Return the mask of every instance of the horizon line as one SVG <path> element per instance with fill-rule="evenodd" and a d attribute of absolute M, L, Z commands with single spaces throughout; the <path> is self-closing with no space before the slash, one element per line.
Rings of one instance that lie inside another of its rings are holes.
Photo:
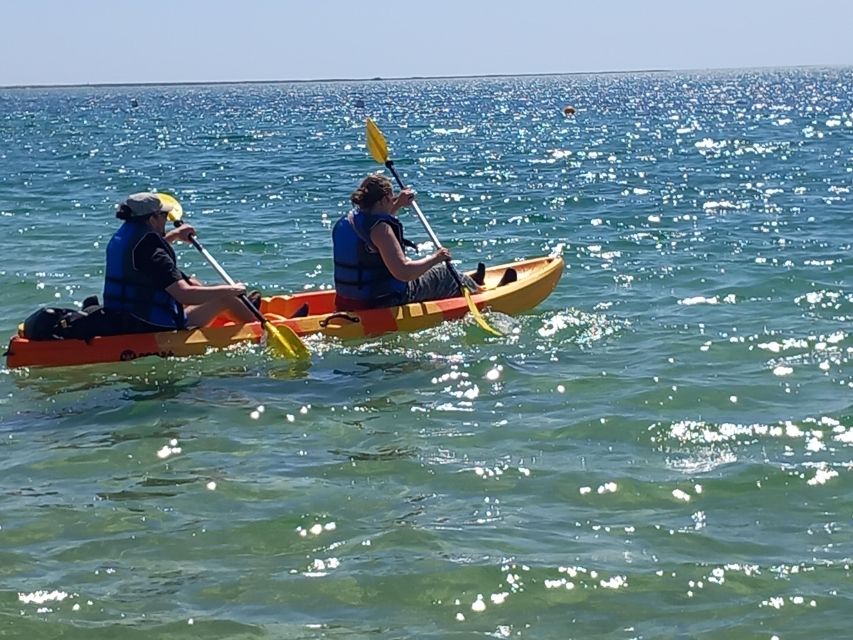
<path fill-rule="evenodd" d="M 132 87 L 185 86 L 260 84 L 334 83 L 353 82 L 378 82 L 420 80 L 461 79 L 563 76 L 633 74 L 660 74 L 678 72 L 688 73 L 695 72 L 780 69 L 837 68 L 845 68 L 853 66 L 849 64 L 810 64 L 810 65 L 735 67 L 681 69 L 653 69 L 553 72 L 443 75 L 346 78 L 327 78 L 305 79 L 183 81 L 117 82 L 30 84 L 0 85 L 0 89 L 30 89 L 75 88 Z"/>

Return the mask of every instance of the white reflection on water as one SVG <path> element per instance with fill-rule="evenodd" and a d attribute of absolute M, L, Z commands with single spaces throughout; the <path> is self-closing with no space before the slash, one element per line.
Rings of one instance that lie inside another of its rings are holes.
<path fill-rule="evenodd" d="M 67 592 L 56 590 L 51 591 L 39 590 L 31 593 L 18 593 L 18 601 L 24 604 L 42 604 L 46 602 L 61 602 L 70 596 Z"/>
<path fill-rule="evenodd" d="M 580 345 L 587 345 L 613 335 L 630 325 L 627 321 L 613 318 L 601 313 L 590 313 L 575 309 L 571 309 L 559 312 L 542 320 L 543 325 L 538 331 L 539 336 L 546 338 L 556 338 L 565 339 L 568 333 L 572 341 Z"/>
<path fill-rule="evenodd" d="M 303 538 L 309 536 L 307 535 L 318 536 L 325 532 L 334 531 L 336 528 L 336 522 L 331 521 L 324 524 L 320 523 L 316 523 L 306 529 L 301 526 L 296 528 L 298 535 Z"/>

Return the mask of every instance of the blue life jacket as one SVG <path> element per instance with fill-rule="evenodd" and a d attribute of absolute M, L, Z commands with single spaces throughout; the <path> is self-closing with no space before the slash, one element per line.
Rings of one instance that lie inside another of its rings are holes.
<path fill-rule="evenodd" d="M 370 240 L 370 232 L 378 223 L 388 223 L 401 246 L 405 249 L 402 224 L 397 218 L 389 214 L 369 214 L 356 209 L 341 218 L 335 225 L 332 232 L 333 246 L 335 290 L 338 295 L 354 300 L 377 300 L 390 295 L 402 293 L 406 290 L 407 284 L 393 277 L 384 263 L 378 250 Z"/>
<path fill-rule="evenodd" d="M 180 329 L 186 328 L 187 320 L 183 307 L 163 289 L 154 284 L 151 277 L 136 268 L 133 257 L 134 249 L 147 234 L 154 234 L 174 261 L 177 255 L 167 241 L 155 233 L 145 224 L 125 222 L 112 237 L 107 247 L 103 306 L 107 311 L 127 313 L 149 323 L 169 328 Z"/>

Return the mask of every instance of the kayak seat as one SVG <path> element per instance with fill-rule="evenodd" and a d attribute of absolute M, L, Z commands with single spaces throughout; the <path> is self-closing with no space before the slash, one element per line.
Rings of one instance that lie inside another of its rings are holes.
<path fill-rule="evenodd" d="M 251 290 L 247 295 L 249 300 L 256 309 L 260 310 L 261 300 L 262 297 L 260 291 L 256 290 Z"/>
<path fill-rule="evenodd" d="M 510 267 L 505 270 L 503 275 L 497 286 L 499 287 L 508 284 L 515 282 L 518 280 L 517 272 L 514 268 Z"/>
<path fill-rule="evenodd" d="M 486 266 L 484 263 L 480 262 L 477 266 L 477 270 L 473 276 L 471 276 L 473 281 L 479 286 L 483 286 L 484 282 L 485 282 Z"/>

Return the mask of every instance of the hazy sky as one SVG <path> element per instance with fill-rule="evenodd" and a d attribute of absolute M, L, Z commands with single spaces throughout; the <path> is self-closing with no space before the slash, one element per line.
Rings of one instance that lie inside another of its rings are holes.
<path fill-rule="evenodd" d="M 587 0 L 503 0 L 329 1 L 218 0 L 3 0 L 0 4 L 0 85 L 266 80 L 540 73 L 656 69 L 692 69 L 770 66 L 853 65 L 853 1 L 843 0 Z"/>

